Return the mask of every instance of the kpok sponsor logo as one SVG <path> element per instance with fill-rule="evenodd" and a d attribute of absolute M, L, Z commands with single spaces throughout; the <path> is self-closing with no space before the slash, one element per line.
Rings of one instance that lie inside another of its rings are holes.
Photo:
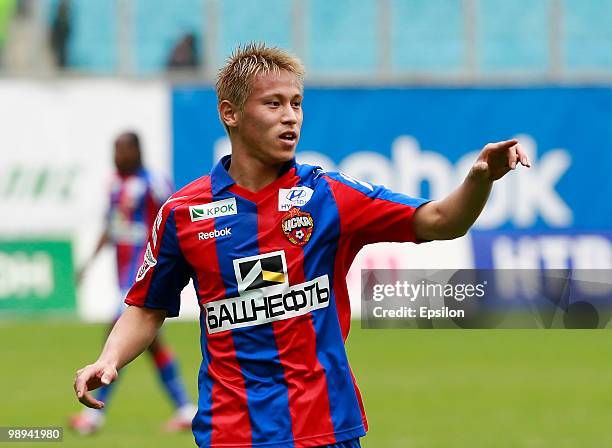
<path fill-rule="evenodd" d="M 220 230 L 214 229 L 213 231 L 207 232 L 199 232 L 198 235 L 198 240 L 203 241 L 201 240 L 215 239 L 217 238 L 231 236 L 232 227 L 226 227 Z"/>
<path fill-rule="evenodd" d="M 191 221 L 194 222 L 213 218 L 217 217 L 233 215 L 237 214 L 237 207 L 235 197 L 226 199 L 205 204 L 189 207 Z"/>
<path fill-rule="evenodd" d="M 207 329 L 209 334 L 251 326 L 260 325 L 276 321 L 284 320 L 307 314 L 315 310 L 328 307 L 330 296 L 329 280 L 328 276 L 324 275 L 309 281 L 280 290 L 271 288 L 249 291 L 238 297 L 219 300 L 205 304 Z"/>

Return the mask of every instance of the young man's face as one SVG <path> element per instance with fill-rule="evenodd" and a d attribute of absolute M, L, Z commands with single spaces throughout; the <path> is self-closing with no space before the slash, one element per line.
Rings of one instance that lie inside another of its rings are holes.
<path fill-rule="evenodd" d="M 292 159 L 298 142 L 303 118 L 301 105 L 303 92 L 301 83 L 297 76 L 285 70 L 281 70 L 280 74 L 270 73 L 256 76 L 253 80 L 251 92 L 239 116 L 235 130 L 245 144 L 246 150 L 254 157 L 265 163 L 282 163 Z"/>

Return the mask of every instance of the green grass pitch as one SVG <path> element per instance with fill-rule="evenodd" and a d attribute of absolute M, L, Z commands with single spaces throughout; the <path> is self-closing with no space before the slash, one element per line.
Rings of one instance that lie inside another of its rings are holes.
<path fill-rule="evenodd" d="M 513 331 L 421 330 L 361 330 L 359 322 L 354 322 L 348 345 L 349 357 L 363 394 L 370 425 L 369 435 L 363 440 L 363 448 L 497 447 L 556 448 L 612 446 L 612 331 L 530 330 Z M 13 323 L 0 321 L 0 425 L 65 426 L 69 415 L 80 410 L 71 387 L 76 369 L 96 358 L 102 342 L 105 326 L 43 321 Z M 64 443 L 5 444 L 9 446 L 116 447 L 195 447 L 191 434 L 169 435 L 162 432 L 160 427 L 173 411 L 159 388 L 149 357 L 141 356 L 121 374 L 121 382 L 115 391 L 105 427 L 100 433 L 88 438 L 77 437 L 66 429 Z M 200 359 L 197 322 L 165 324 L 165 334 L 179 357 L 184 378 L 195 399 L 197 371 Z"/>

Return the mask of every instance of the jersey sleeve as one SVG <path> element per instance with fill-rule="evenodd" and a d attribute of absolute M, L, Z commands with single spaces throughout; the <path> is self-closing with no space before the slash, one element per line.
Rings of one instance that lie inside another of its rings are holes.
<path fill-rule="evenodd" d="M 354 243 L 358 243 L 362 246 L 367 244 L 379 242 L 420 242 L 415 235 L 413 224 L 413 217 L 417 208 L 430 201 L 420 198 L 414 198 L 406 195 L 393 192 L 385 187 L 371 184 L 356 179 L 343 173 L 326 173 L 325 177 L 330 186 L 336 202 L 343 236 L 350 238 Z"/>
<path fill-rule="evenodd" d="M 149 236 L 142 264 L 137 273 L 134 284 L 126 296 L 125 303 L 136 306 L 166 310 L 168 318 L 178 316 L 180 308 L 180 293 L 189 281 L 191 270 L 180 249 L 174 215 L 174 211 L 165 204 L 159 211 Z"/>

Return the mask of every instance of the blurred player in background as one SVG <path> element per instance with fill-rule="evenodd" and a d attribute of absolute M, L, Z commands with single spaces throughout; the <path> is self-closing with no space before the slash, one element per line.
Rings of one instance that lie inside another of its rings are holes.
<path fill-rule="evenodd" d="M 104 230 L 92 255 L 76 276 L 79 283 L 87 269 L 106 244 L 112 244 L 116 251 L 117 274 L 122 300 L 118 301 L 114 324 L 125 308 L 123 300 L 134 279 L 145 250 L 148 234 L 159 208 L 172 192 L 171 185 L 164 179 L 156 177 L 143 166 L 139 136 L 133 132 L 127 132 L 118 136 L 115 142 L 114 161 L 116 172 L 111 186 L 109 210 L 106 219 Z M 168 347 L 158 335 L 148 347 L 163 386 L 176 409 L 176 413 L 167 423 L 165 428 L 169 431 L 190 430 L 195 408 L 189 398 L 179 374 L 177 363 Z M 99 429 L 104 422 L 104 409 L 86 409 L 70 418 L 70 427 L 82 435 L 90 434 Z M 114 385 L 108 385 L 101 388 L 97 395 L 98 399 L 107 403 Z"/>
<path fill-rule="evenodd" d="M 528 166 L 529 161 L 515 139 L 484 146 L 463 184 L 446 198 L 435 202 L 412 198 L 340 173 L 324 172 L 322 168 L 296 163 L 295 152 L 301 131 L 304 69 L 300 61 L 282 50 L 257 44 L 238 49 L 219 73 L 217 88 L 219 115 L 229 135 L 233 153 L 221 159 L 210 173 L 185 186 L 164 204 L 154 224 L 144 260 L 125 302 L 131 305 L 113 329 L 98 360 L 77 372 L 74 387 L 80 401 L 93 409 L 104 405 L 87 392 L 117 379 L 117 371 L 141 353 L 157 333 L 165 318 L 179 315 L 180 291 L 192 277 L 203 312 L 201 316 L 203 358 L 199 378 L 199 409 L 193 421 L 194 436 L 199 447 L 302 447 L 357 448 L 368 427 L 359 391 L 353 378 L 344 346 L 350 327 L 350 306 L 345 277 L 356 254 L 364 245 L 377 242 L 415 242 L 456 238 L 465 234 L 483 209 L 494 182 L 521 164 Z M 339 112 L 336 122 L 328 124 L 343 131 L 350 125 Z"/>

